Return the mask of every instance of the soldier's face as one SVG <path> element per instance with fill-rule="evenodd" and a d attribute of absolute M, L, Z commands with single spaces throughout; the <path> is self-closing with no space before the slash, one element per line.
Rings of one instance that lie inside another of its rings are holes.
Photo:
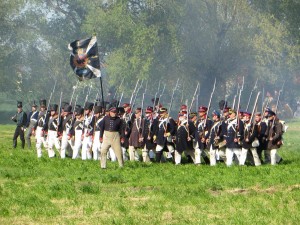
<path fill-rule="evenodd" d="M 52 111 L 50 113 L 52 117 L 55 113 L 55 111 Z"/>
<path fill-rule="evenodd" d="M 109 113 L 110 117 L 116 117 L 117 113 L 115 112 L 110 111 Z"/>
<path fill-rule="evenodd" d="M 255 121 L 258 122 L 262 121 L 261 120 L 261 116 L 257 116 L 256 114 L 255 119 Z"/>
<path fill-rule="evenodd" d="M 22 110 L 22 108 L 17 108 L 18 113 L 20 113 Z"/>
<path fill-rule="evenodd" d="M 231 113 L 230 115 L 229 113 L 229 117 L 232 119 L 233 119 L 237 116 L 236 115 L 235 113 Z"/>
<path fill-rule="evenodd" d="M 36 112 L 34 111 L 36 111 L 36 107 L 32 107 L 32 111 Z"/>

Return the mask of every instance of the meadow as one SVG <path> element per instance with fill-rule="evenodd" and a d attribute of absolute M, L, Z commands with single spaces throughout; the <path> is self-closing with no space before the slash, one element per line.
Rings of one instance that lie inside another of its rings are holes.
<path fill-rule="evenodd" d="M 233 166 L 228 168 L 222 164 L 212 167 L 207 165 L 195 166 L 191 164 L 184 164 L 176 167 L 171 163 L 153 164 L 146 164 L 139 162 L 126 162 L 124 168 L 119 169 L 117 163 L 109 161 L 107 170 L 101 170 L 98 162 L 55 158 L 48 159 L 45 150 L 41 159 L 37 159 L 35 149 L 31 150 L 26 148 L 22 150 L 19 145 L 16 149 L 12 148 L 13 125 L 0 125 L 0 224 L 149 224 L 299 224 L 300 218 L 300 142 L 299 137 L 300 121 L 289 121 L 289 130 L 285 133 L 284 146 L 278 153 L 284 158 L 282 163 L 276 166 L 264 165 L 260 167 L 244 166 Z"/>

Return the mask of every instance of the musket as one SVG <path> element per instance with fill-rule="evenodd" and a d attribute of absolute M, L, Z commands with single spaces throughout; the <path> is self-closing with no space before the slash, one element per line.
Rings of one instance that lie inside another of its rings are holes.
<path fill-rule="evenodd" d="M 155 94 L 153 104 L 153 109 L 155 112 L 156 108 L 156 104 L 157 106 L 156 101 L 157 95 L 159 92 L 161 83 L 161 79 L 160 81 L 159 79 L 158 88 Z"/>
<path fill-rule="evenodd" d="M 189 111 L 191 111 L 193 105 L 195 100 L 195 97 L 197 93 L 199 85 L 199 83 L 198 81 L 196 88 L 196 89 L 192 98 L 191 104 L 189 108 Z"/>
<path fill-rule="evenodd" d="M 250 124 L 252 124 L 252 132 L 254 129 L 254 125 L 256 124 L 252 121 L 254 118 L 254 114 L 257 108 L 258 100 L 260 94 L 261 94 L 260 90 L 257 94 L 256 98 L 252 112 L 250 119 Z"/>
<path fill-rule="evenodd" d="M 159 98 L 157 104 L 158 106 L 160 103 L 160 102 L 165 90 L 166 85 L 165 83 L 162 91 L 160 95 L 159 94 Z"/>
<path fill-rule="evenodd" d="M 208 116 L 209 114 L 209 110 L 210 112 L 212 98 L 215 91 L 216 83 L 216 77 L 215 79 L 213 89 L 211 93 L 210 98 L 207 109 L 207 114 Z M 206 127 L 207 115 L 205 119 L 204 121 L 204 125 L 203 123 L 204 126 L 204 130 Z"/>
<path fill-rule="evenodd" d="M 232 108 L 233 110 L 235 107 L 236 98 L 239 92 L 239 83 L 237 86 L 237 91 L 235 95 L 234 96 Z"/>
<path fill-rule="evenodd" d="M 55 91 L 57 80 L 55 80 L 55 82 L 52 92 L 51 91 L 47 106 L 45 119 L 44 118 L 43 126 L 44 126 L 47 120 L 47 116 L 49 116 L 48 112 L 47 114 L 48 109 L 49 111 L 50 103 L 52 99 L 53 94 Z"/>
<path fill-rule="evenodd" d="M 263 111 L 264 107 L 264 103 L 265 91 L 264 87 L 263 86 L 262 95 L 262 108 L 261 112 L 263 113 L 264 109 Z"/>
<path fill-rule="evenodd" d="M 142 79 L 141 83 L 138 88 L 135 95 L 134 99 L 132 103 L 132 109 L 134 107 L 137 96 L 143 84 L 143 80 Z"/>
<path fill-rule="evenodd" d="M 119 107 L 121 103 L 123 97 L 123 93 L 122 91 L 121 96 L 118 103 L 117 107 Z M 104 107 L 104 106 L 103 105 L 103 107 Z"/>
<path fill-rule="evenodd" d="M 113 98 L 114 100 L 116 97 L 116 95 L 122 85 L 124 81 L 125 77 L 124 76 L 119 86 L 115 92 Z"/>
<path fill-rule="evenodd" d="M 169 113 L 171 113 L 171 110 L 173 102 L 175 91 L 177 90 L 179 82 L 179 78 L 178 78 L 174 89 L 173 90 L 170 103 L 169 106 Z"/>
<path fill-rule="evenodd" d="M 140 79 L 138 79 L 135 86 L 134 91 L 132 93 L 129 104 L 132 105 L 133 98 L 138 86 L 139 80 Z"/>
<path fill-rule="evenodd" d="M 250 93 L 250 95 L 248 101 L 247 106 L 245 110 L 247 111 L 252 97 L 253 91 L 257 89 L 257 87 L 258 77 L 253 88 Z"/>
<path fill-rule="evenodd" d="M 141 107 L 141 111 L 140 122 L 139 127 L 141 127 L 142 123 L 144 107 L 144 103 L 145 93 L 143 93 L 142 102 Z M 143 126 L 141 131 L 141 135 L 143 135 L 144 131 L 144 126 Z"/>
<path fill-rule="evenodd" d="M 61 118 L 61 110 L 62 98 L 63 92 L 61 92 L 60 97 L 59 107 L 58 110 L 58 121 L 57 119 L 58 123 L 57 121 L 57 126 L 56 130 L 58 130 L 59 124 L 60 126 Z"/>
<path fill-rule="evenodd" d="M 243 82 L 241 87 L 239 91 L 238 102 L 236 113 L 237 119 L 236 130 L 235 137 L 237 138 L 238 133 L 239 133 L 238 131 L 239 127 L 239 123 L 240 119 L 239 116 L 240 106 L 241 94 L 243 90 L 244 84 L 244 79 L 243 77 Z"/>
<path fill-rule="evenodd" d="M 71 106 L 73 98 L 73 97 L 79 81 L 78 79 L 77 82 L 75 86 L 73 86 L 73 90 L 71 98 L 69 103 Z"/>
<path fill-rule="evenodd" d="M 285 80 L 280 90 L 279 91 L 276 104 L 274 113 L 275 113 L 276 116 L 275 115 L 272 122 L 272 126 L 271 128 L 273 131 L 275 119 L 276 118 L 278 109 L 279 99 L 280 101 L 280 96 L 283 91 L 284 86 L 286 81 Z M 271 134 L 272 136 L 274 135 L 272 134 Z"/>

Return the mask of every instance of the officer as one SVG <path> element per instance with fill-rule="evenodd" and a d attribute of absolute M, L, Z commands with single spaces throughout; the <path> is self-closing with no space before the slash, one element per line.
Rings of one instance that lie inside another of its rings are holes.
<path fill-rule="evenodd" d="M 26 137 L 26 141 L 29 149 L 31 148 L 31 138 L 32 132 L 34 128 L 36 125 L 38 119 L 38 115 L 37 106 L 35 102 L 36 101 L 34 101 L 31 108 L 32 111 L 30 112 L 28 116 L 26 125 L 27 129 Z"/>
<path fill-rule="evenodd" d="M 23 111 L 22 106 L 22 102 L 17 101 L 17 113 L 10 119 L 13 121 L 17 123 L 17 128 L 16 126 L 15 132 L 13 138 L 13 148 L 16 148 L 17 146 L 17 139 L 19 135 L 22 143 L 22 148 L 23 150 L 25 145 L 24 130 L 26 126 L 27 118 L 27 114 Z"/>
<path fill-rule="evenodd" d="M 107 153 L 110 147 L 112 147 L 113 151 L 114 151 L 117 158 L 118 159 L 119 167 L 123 167 L 124 163 L 122 155 L 121 143 L 120 136 L 122 129 L 122 120 L 117 115 L 117 108 L 112 106 L 109 110 L 109 115 L 104 117 L 103 122 L 100 127 L 100 142 L 102 143 L 101 148 L 101 168 L 104 169 L 106 168 Z"/>

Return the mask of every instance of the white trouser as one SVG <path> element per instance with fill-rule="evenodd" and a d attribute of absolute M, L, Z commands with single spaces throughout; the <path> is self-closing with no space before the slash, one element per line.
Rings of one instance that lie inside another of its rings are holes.
<path fill-rule="evenodd" d="M 260 166 L 261 164 L 261 162 L 259 156 L 258 156 L 256 148 L 251 148 L 249 149 L 252 153 L 253 157 L 255 166 Z M 241 154 L 239 162 L 239 165 L 245 165 L 245 162 L 247 157 L 248 149 L 243 148 L 242 149 Z"/>
<path fill-rule="evenodd" d="M 84 136 L 84 138 L 82 142 L 82 152 L 81 154 L 82 160 L 91 159 L 92 157 L 90 150 L 91 150 L 92 144 L 92 136 L 88 135 L 90 136 Z"/>
<path fill-rule="evenodd" d="M 82 130 L 75 130 L 75 139 L 73 147 L 73 152 L 72 159 L 75 159 L 79 157 L 79 153 L 82 145 L 82 139 L 81 141 L 82 135 Z"/>
<path fill-rule="evenodd" d="M 142 150 L 142 154 L 143 162 L 150 162 L 149 152 L 151 152 L 146 148 L 146 144 Z"/>
<path fill-rule="evenodd" d="M 100 131 L 95 131 L 95 133 L 93 143 L 92 149 L 93 153 L 93 159 L 96 160 L 100 159 L 100 153 L 99 155 L 101 147 L 100 136 Z"/>
<path fill-rule="evenodd" d="M 216 164 L 216 153 L 217 149 L 213 149 L 213 144 L 212 146 L 211 144 L 209 153 L 210 157 L 210 164 L 211 166 L 215 166 Z"/>
<path fill-rule="evenodd" d="M 118 159 L 117 158 L 113 149 L 112 148 L 111 146 L 109 149 L 109 151 L 107 155 L 108 159 L 109 157 L 111 161 L 114 162 Z"/>
<path fill-rule="evenodd" d="M 63 132 L 63 133 L 61 141 L 61 147 L 60 154 L 61 158 L 65 158 L 66 154 L 66 149 L 67 149 L 69 144 L 68 141 L 68 132 L 64 131 Z"/>
<path fill-rule="evenodd" d="M 278 157 L 277 153 L 277 149 L 273 149 L 269 150 L 266 150 L 266 151 L 270 156 L 271 161 L 271 165 L 276 165 L 277 163 L 277 157 Z"/>
<path fill-rule="evenodd" d="M 42 143 L 46 149 L 47 147 L 47 143 L 46 139 L 43 135 L 42 129 L 44 128 L 38 126 L 35 132 L 36 144 L 37 156 L 38 158 L 42 157 Z"/>
<path fill-rule="evenodd" d="M 133 146 L 129 146 L 129 150 L 128 148 L 129 153 L 129 157 L 130 161 L 139 161 L 139 157 L 137 149 Z"/>
<path fill-rule="evenodd" d="M 240 161 L 241 149 L 239 148 L 226 148 L 226 164 L 227 166 L 231 166 L 233 162 L 233 157 L 235 153 L 236 156 L 238 161 Z"/>
<path fill-rule="evenodd" d="M 59 152 L 60 148 L 60 144 L 59 140 L 57 136 L 57 131 L 55 131 L 49 130 L 48 133 L 48 138 L 47 136 L 48 142 L 48 154 L 49 158 L 51 158 L 55 156 L 55 151 L 53 149 L 54 144 L 55 146 L 55 147 Z"/>

